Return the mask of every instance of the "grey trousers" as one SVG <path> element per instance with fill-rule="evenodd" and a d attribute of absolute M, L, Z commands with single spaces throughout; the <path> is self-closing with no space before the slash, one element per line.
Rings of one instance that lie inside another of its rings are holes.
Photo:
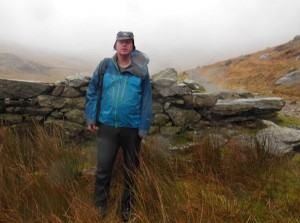
<path fill-rule="evenodd" d="M 109 126 L 101 124 L 99 128 L 98 136 L 97 141 L 97 161 L 98 161 L 96 173 L 95 186 L 95 204 L 98 206 L 106 205 L 109 197 L 110 184 L 112 173 L 113 167 L 119 148 L 122 148 L 123 152 L 123 157 L 125 169 L 124 173 L 125 175 L 125 185 L 121 205 L 121 209 L 129 208 L 133 195 L 132 189 L 134 185 L 133 175 L 138 168 L 139 164 L 138 154 L 140 150 L 141 143 L 141 139 L 138 134 L 138 128 L 116 128 Z"/>

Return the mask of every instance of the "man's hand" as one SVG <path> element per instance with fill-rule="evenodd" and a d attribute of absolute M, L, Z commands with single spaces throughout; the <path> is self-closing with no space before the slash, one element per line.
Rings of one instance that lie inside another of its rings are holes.
<path fill-rule="evenodd" d="M 97 128 L 95 124 L 87 124 L 87 130 L 93 132 L 97 131 Z"/>

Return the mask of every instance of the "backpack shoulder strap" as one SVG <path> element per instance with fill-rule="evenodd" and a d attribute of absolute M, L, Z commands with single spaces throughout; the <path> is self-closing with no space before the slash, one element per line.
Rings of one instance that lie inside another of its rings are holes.
<path fill-rule="evenodd" d="M 108 65 L 110 58 L 104 58 L 102 62 L 101 69 L 100 68 L 100 73 L 99 77 L 100 79 L 104 77 L 103 76 L 105 73 L 108 66 Z M 101 83 L 101 81 L 98 82 Z"/>
<path fill-rule="evenodd" d="M 100 113 L 101 103 L 102 88 L 103 82 L 103 77 L 105 73 L 108 66 L 108 65 L 110 58 L 104 58 L 102 61 L 101 68 L 98 70 L 100 70 L 99 75 L 99 91 L 97 103 L 96 118 L 96 124 L 99 125 L 98 118 L 100 117 L 98 117 Z"/>

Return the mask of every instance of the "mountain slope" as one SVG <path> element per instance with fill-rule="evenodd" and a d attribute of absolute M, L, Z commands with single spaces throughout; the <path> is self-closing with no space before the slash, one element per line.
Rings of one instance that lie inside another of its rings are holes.
<path fill-rule="evenodd" d="M 290 72 L 300 69 L 300 39 L 298 35 L 294 40 L 287 43 L 251 54 L 242 56 L 191 70 L 185 72 L 191 79 L 205 79 L 225 88 L 234 89 L 245 89 L 254 92 L 260 93 L 264 95 L 276 95 L 288 98 L 300 99 L 300 81 L 296 80 L 292 83 L 279 85 L 275 82 Z"/>
<path fill-rule="evenodd" d="M 2 44 L 0 47 L 0 78 L 7 79 L 14 79 L 31 80 L 47 82 L 54 82 L 60 80 L 64 80 L 65 77 L 71 75 L 81 72 L 86 72 L 91 73 L 93 68 L 87 62 L 77 58 L 73 58 L 69 56 L 59 55 L 55 53 L 42 50 L 35 50 L 24 47 L 11 44 Z"/>

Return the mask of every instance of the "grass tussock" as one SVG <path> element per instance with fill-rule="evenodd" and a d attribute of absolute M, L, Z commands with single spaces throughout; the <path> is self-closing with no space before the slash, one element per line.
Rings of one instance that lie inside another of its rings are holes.
<path fill-rule="evenodd" d="M 140 170 L 136 173 L 135 198 L 130 222 L 159 222 L 163 223 L 176 222 L 180 223 L 191 222 L 299 222 L 300 216 L 299 177 L 300 157 L 288 155 L 278 156 L 271 153 L 270 142 L 261 147 L 254 138 L 247 143 L 240 144 L 232 140 L 222 147 L 218 144 L 212 135 L 203 138 L 187 153 L 170 152 L 167 148 L 168 143 L 153 135 L 144 140 L 140 156 Z M 111 185 L 111 195 L 108 207 L 108 215 L 104 220 L 100 220 L 96 209 L 93 205 L 94 174 L 82 174 L 84 169 L 95 165 L 94 146 L 68 142 L 64 141 L 60 130 L 54 129 L 48 132 L 38 126 L 21 129 L 0 127 L 0 214 L 0 222 L 119 222 L 120 201 L 123 188 L 123 177 L 122 154 L 118 155 L 114 168 L 114 173 Z"/>

